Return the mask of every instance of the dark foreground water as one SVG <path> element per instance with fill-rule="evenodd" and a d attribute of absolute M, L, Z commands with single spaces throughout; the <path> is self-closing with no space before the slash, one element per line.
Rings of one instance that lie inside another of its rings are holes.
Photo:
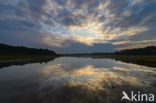
<path fill-rule="evenodd" d="M 136 64 L 129 64 L 122 62 L 109 59 L 99 59 L 85 58 L 65 57 L 61 57 L 47 63 L 41 63 L 43 64 L 38 63 L 28 64 L 21 66 L 13 66 L 7 67 L 0 69 L 0 103 L 120 103 L 123 95 L 121 91 L 125 91 L 130 98 L 132 90 L 137 96 L 143 94 L 147 94 L 147 100 L 150 94 L 156 95 L 156 68 L 152 68 L 138 65 Z"/>

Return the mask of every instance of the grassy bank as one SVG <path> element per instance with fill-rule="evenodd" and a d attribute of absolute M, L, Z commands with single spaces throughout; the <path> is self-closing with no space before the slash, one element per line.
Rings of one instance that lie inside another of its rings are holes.
<path fill-rule="evenodd" d="M 32 63 L 43 63 L 44 62 L 45 63 L 49 61 L 51 61 L 58 57 L 59 56 L 47 55 L 11 55 L 3 56 L 5 55 L 1 56 L 0 57 L 0 68 L 1 68 L 13 65 L 22 65 Z"/>
<path fill-rule="evenodd" d="M 132 60 L 140 62 L 155 63 L 156 63 L 156 56 L 150 56 L 134 55 L 69 55 L 67 56 L 78 57 L 83 57 L 98 58 L 118 59 L 121 60 L 119 59 L 128 60 Z M 0 62 L 15 60 L 31 59 L 41 59 L 48 58 L 57 57 L 59 56 L 47 55 L 0 55 Z"/>
<path fill-rule="evenodd" d="M 45 58 L 57 57 L 58 56 L 48 55 L 0 55 L 0 62 L 8 61 L 13 60 L 17 60 L 28 59 L 32 59 Z"/>
<path fill-rule="evenodd" d="M 90 58 L 107 59 L 113 59 L 119 61 L 125 62 L 127 63 L 131 63 L 147 66 L 152 67 L 156 67 L 156 56 L 150 56 L 134 55 L 103 55 L 87 54 L 89 55 L 85 54 L 80 54 L 78 55 L 65 55 L 63 56 L 76 57 Z M 33 63 L 40 62 L 38 63 L 47 62 L 53 60 L 58 57 L 61 57 L 57 55 L 58 56 L 48 55 L 7 55 L 3 56 L 5 55 L 0 55 L 0 66 L 5 65 L 5 66 L 7 65 L 24 64 L 29 63 Z"/>
<path fill-rule="evenodd" d="M 31 58 L 35 58 L 39 56 L 27 55 L 0 55 L 0 61 L 14 60 L 21 59 Z"/>

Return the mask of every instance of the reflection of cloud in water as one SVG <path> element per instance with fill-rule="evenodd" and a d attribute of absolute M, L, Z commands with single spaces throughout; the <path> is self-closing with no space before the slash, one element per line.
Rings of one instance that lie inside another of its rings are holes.
<path fill-rule="evenodd" d="M 128 65 L 126 66 L 136 68 L 145 69 L 143 70 L 148 69 L 154 69 L 156 68 L 144 66 L 142 65 L 129 63 L 118 61 L 115 63 L 123 65 Z"/>
<path fill-rule="evenodd" d="M 105 87 L 109 87 L 115 84 L 118 85 L 128 84 L 136 86 L 144 86 L 148 84 L 146 83 L 141 82 L 145 80 L 146 79 L 141 77 L 144 75 L 140 72 L 140 68 L 138 72 L 137 69 L 133 69 L 122 67 L 115 66 L 111 68 L 97 68 L 92 65 L 87 65 L 83 67 L 72 69 L 74 70 L 70 69 L 70 65 L 58 64 L 50 64 L 43 69 L 43 73 L 49 78 L 46 78 L 45 82 L 41 82 L 44 84 L 44 83 L 47 85 L 60 85 L 65 84 L 76 85 L 81 84 L 86 85 L 91 88 L 97 88 L 108 89 Z M 131 73 L 136 72 L 133 74 Z M 103 83 L 103 85 L 100 84 Z M 138 74 L 135 74 L 136 73 Z"/>
<path fill-rule="evenodd" d="M 121 99 L 123 89 L 126 93 L 130 93 L 130 91 L 140 91 L 143 93 L 152 93 L 156 94 L 155 81 L 155 73 L 154 68 L 139 66 L 134 65 L 115 61 L 107 59 L 100 59 L 78 58 L 58 58 L 52 62 L 45 64 L 38 64 L 23 66 L 19 67 L 19 69 L 9 68 L 11 69 L 3 69 L 11 72 L 7 76 L 5 72 L 1 72 L 6 75 L 0 75 L 1 77 L 5 76 L 14 81 L 10 82 L 6 81 L 0 86 L 7 87 L 5 92 L 1 93 L 0 100 L 2 96 L 6 98 L 12 98 L 4 100 L 10 100 L 14 103 L 119 103 Z M 12 85 L 17 88 L 13 88 L 13 92 L 9 89 L 9 92 L 7 92 L 10 85 L 7 89 L 8 83 Z M 16 78 L 10 75 L 14 75 L 17 73 Z M 148 84 L 153 83 L 152 86 Z M 20 77 L 20 83 L 18 82 Z M 8 96 L 9 93 L 12 96 Z M 4 95 L 7 93 L 7 96 Z"/>
<path fill-rule="evenodd" d="M 125 71 L 126 72 L 127 70 L 127 72 L 130 71 L 130 69 L 121 67 L 114 67 L 112 68 L 116 70 Z"/>
<path fill-rule="evenodd" d="M 64 69 L 60 68 L 65 65 L 60 64 L 56 64 L 54 65 L 50 65 L 46 66 L 43 70 L 43 74 L 44 72 L 47 76 L 51 73 L 53 73 L 52 77 L 53 76 L 56 76 L 61 75 L 65 73 L 66 72 L 62 70 Z"/>
<path fill-rule="evenodd" d="M 129 75 L 129 73 L 133 73 L 133 71 L 138 69 L 131 69 L 114 66 L 113 68 L 97 68 L 92 65 L 87 65 L 83 67 L 73 69 L 69 69 L 70 67 L 69 65 L 59 64 L 51 64 L 47 66 L 43 69 L 44 76 L 48 77 L 43 81 L 42 79 L 42 86 L 41 86 L 23 94 L 26 98 L 25 100 L 29 102 L 29 103 L 38 102 L 43 103 L 41 102 L 52 103 L 116 103 L 120 102 L 122 94 L 123 89 L 124 90 L 128 93 L 130 93 L 130 91 L 136 91 L 134 92 L 140 91 L 144 93 L 154 93 L 152 88 L 145 88 L 149 86 L 141 82 L 144 78 L 139 78 L 138 75 L 133 76 Z M 15 98 L 20 97 L 18 93 Z M 22 99 L 23 101 L 23 96 Z"/>
<path fill-rule="evenodd" d="M 74 71 L 74 72 L 76 76 L 74 77 L 79 76 L 83 76 L 87 74 L 87 75 L 92 78 L 89 78 L 88 81 L 89 84 L 92 88 L 92 86 L 99 87 L 103 86 L 105 90 L 105 86 L 109 86 L 107 85 L 111 86 L 112 84 L 123 85 L 123 83 L 128 83 L 132 85 L 143 85 L 139 82 L 140 80 L 138 78 L 129 76 L 130 75 L 126 75 L 126 73 L 115 72 L 108 69 L 101 70 L 103 69 L 101 68 L 95 68 L 92 66 L 87 66 L 77 71 Z M 103 85 L 100 84 L 103 83 Z"/>

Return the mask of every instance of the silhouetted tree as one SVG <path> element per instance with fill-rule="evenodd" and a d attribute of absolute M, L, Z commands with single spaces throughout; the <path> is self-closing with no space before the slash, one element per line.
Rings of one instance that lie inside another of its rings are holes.
<path fill-rule="evenodd" d="M 115 54 L 126 55 L 156 55 L 156 47 L 154 46 L 149 46 L 144 48 L 130 49 L 124 50 L 116 52 L 115 53 Z"/>
<path fill-rule="evenodd" d="M 57 54 L 53 51 L 46 49 L 40 49 L 42 48 L 38 49 L 34 48 L 29 48 L 21 46 L 11 46 L 3 44 L 0 44 L 0 55 L 55 55 Z"/>

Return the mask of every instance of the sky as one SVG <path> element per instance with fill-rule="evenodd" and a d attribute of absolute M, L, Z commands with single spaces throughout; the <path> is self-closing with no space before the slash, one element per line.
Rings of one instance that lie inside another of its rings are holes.
<path fill-rule="evenodd" d="M 58 53 L 81 53 L 104 52 L 112 52 L 121 50 L 126 49 L 137 48 L 141 48 L 147 46 L 156 45 L 156 0 L 0 0 L 0 43 L 18 46 L 24 46 L 36 48 L 46 48 L 54 51 Z"/>

